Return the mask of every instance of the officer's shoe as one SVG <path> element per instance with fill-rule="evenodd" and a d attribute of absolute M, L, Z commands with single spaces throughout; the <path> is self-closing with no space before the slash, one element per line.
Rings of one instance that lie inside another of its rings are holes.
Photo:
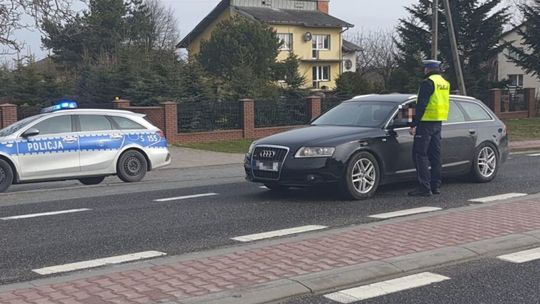
<path fill-rule="evenodd" d="M 432 188 L 431 190 L 432 194 L 437 195 L 438 195 L 442 192 L 440 192 L 440 188 Z"/>
<path fill-rule="evenodd" d="M 409 194 L 407 195 L 412 196 L 416 196 L 427 197 L 432 196 L 432 192 L 430 190 L 420 189 L 416 189 L 407 193 Z"/>

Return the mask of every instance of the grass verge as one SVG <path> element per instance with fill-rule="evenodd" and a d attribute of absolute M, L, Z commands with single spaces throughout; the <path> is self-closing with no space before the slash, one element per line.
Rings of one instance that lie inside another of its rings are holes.
<path fill-rule="evenodd" d="M 540 140 L 540 117 L 536 117 L 537 118 L 504 120 L 504 123 L 507 125 L 509 137 L 511 141 L 534 140 Z"/>
<path fill-rule="evenodd" d="M 214 142 L 198 143 L 180 144 L 177 146 L 184 147 L 194 149 L 210 151 L 218 152 L 233 153 L 245 153 L 248 151 L 250 144 L 254 141 L 251 139 L 244 139 L 240 140 L 220 141 Z"/>

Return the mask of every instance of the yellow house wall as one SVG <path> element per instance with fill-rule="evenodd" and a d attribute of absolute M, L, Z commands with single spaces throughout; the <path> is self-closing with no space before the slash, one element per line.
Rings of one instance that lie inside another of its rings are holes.
<path fill-rule="evenodd" d="M 291 33 L 293 36 L 293 47 L 291 51 L 300 58 L 299 73 L 306 78 L 305 87 L 307 88 L 312 87 L 313 78 L 312 73 L 313 66 L 330 66 L 330 73 L 331 71 L 330 81 L 324 82 L 320 82 L 320 87 L 325 86 L 331 89 L 335 88 L 335 81 L 341 73 L 341 63 L 342 37 L 340 28 L 311 28 L 298 26 L 276 25 L 271 25 L 277 33 Z M 212 32 L 219 22 L 231 17 L 234 13 L 228 8 L 209 26 L 205 29 L 206 30 L 189 44 L 188 49 L 190 56 L 199 54 L 202 41 L 210 39 Z M 320 51 L 319 58 L 319 62 L 312 59 L 312 41 L 304 41 L 304 33 L 309 32 L 313 35 L 330 35 L 330 50 L 326 50 Z M 290 51 L 281 51 L 276 60 L 281 61 L 285 59 L 289 56 Z"/>
<path fill-rule="evenodd" d="M 335 81 L 341 73 L 341 62 L 337 61 L 341 59 L 342 41 L 341 28 L 311 28 L 298 26 L 276 25 L 271 25 L 277 33 L 288 33 L 293 35 L 293 46 L 291 51 L 281 51 L 278 56 L 277 60 L 281 61 L 287 58 L 290 52 L 292 52 L 299 57 L 300 61 L 299 73 L 306 78 L 305 87 L 311 87 L 313 80 L 312 70 L 313 66 L 324 66 L 329 65 L 331 74 L 330 81 L 324 82 L 320 82 L 320 87 L 325 86 L 331 89 L 335 88 Z M 330 50 L 321 50 L 319 56 L 320 61 L 313 61 L 312 56 L 312 41 L 304 41 L 304 36 L 307 31 L 314 35 L 330 35 Z"/>

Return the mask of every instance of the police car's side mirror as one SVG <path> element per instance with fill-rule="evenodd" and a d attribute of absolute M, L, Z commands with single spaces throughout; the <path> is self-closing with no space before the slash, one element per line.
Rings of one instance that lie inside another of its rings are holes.
<path fill-rule="evenodd" d="M 22 134 L 23 139 L 24 138 L 26 138 L 38 135 L 40 132 L 39 130 L 34 128 L 31 128 L 27 130 Z"/>

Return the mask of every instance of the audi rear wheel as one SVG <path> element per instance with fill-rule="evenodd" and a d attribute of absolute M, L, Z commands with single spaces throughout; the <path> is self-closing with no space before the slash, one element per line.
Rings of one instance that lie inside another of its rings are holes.
<path fill-rule="evenodd" d="M 499 168 L 499 157 L 497 149 L 492 145 L 488 143 L 484 143 L 477 148 L 474 158 L 473 165 L 471 171 L 471 175 L 474 181 L 481 183 L 491 182 L 496 176 Z"/>

